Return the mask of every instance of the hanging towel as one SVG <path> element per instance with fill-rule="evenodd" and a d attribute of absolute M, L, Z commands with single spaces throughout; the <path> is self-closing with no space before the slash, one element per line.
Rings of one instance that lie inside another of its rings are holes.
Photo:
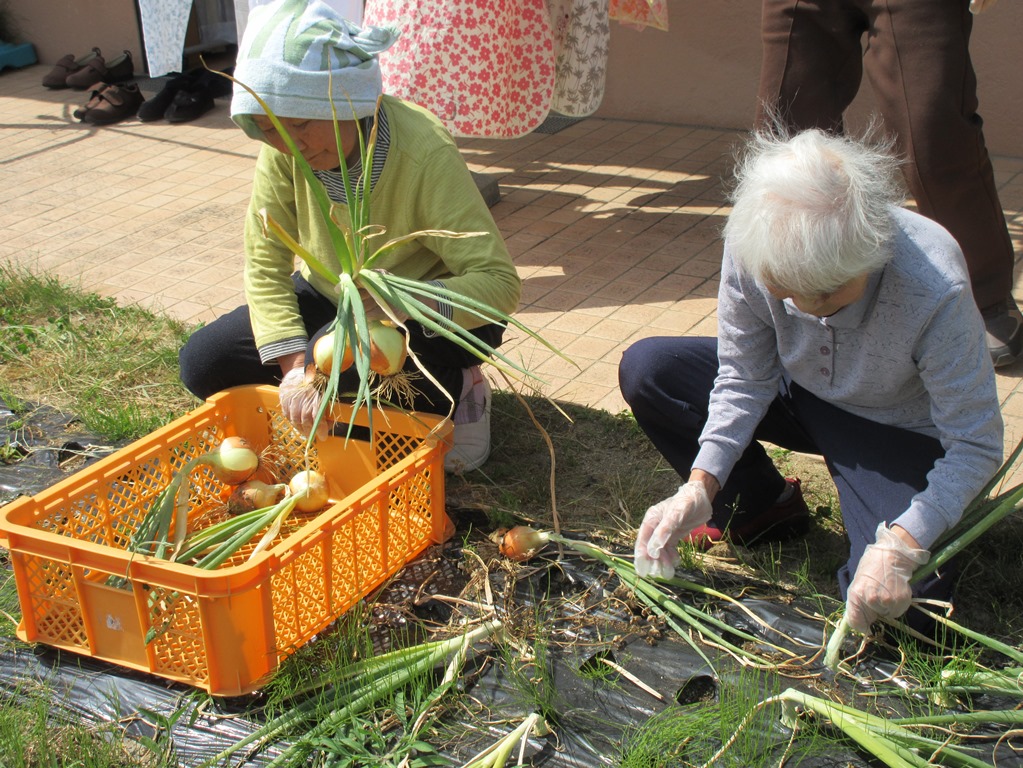
<path fill-rule="evenodd" d="M 610 41 L 609 0 L 549 0 L 555 39 L 556 61 L 555 85 L 551 109 L 561 115 L 580 118 L 593 114 L 599 108 L 604 92 Z"/>
<path fill-rule="evenodd" d="M 193 0 L 138 0 L 149 77 L 159 77 L 171 72 L 181 71 L 184 52 L 184 43 Z"/>

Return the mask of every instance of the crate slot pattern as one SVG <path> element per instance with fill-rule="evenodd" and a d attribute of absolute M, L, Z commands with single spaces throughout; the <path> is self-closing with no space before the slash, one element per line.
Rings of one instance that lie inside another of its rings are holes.
<path fill-rule="evenodd" d="M 87 637 L 83 618 L 73 586 L 71 569 L 58 562 L 42 559 L 30 559 L 27 564 L 27 578 L 33 599 L 35 621 L 43 637 L 51 638 L 54 644 L 87 647 Z"/>

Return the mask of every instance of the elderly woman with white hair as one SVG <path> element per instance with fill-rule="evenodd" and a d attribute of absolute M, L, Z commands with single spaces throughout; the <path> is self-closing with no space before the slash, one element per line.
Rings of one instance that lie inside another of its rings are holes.
<path fill-rule="evenodd" d="M 812 130 L 787 137 L 766 131 L 753 135 L 737 167 L 732 211 L 727 221 L 719 289 L 717 339 L 692 337 L 648 338 L 627 349 L 619 369 L 620 388 L 642 429 L 685 482 L 676 494 L 648 509 L 635 541 L 636 569 L 643 575 L 670 576 L 679 562 L 677 546 L 682 539 L 701 544 L 727 537 L 741 544 L 807 527 L 810 517 L 797 480 L 783 478 L 759 441 L 823 456 L 837 488 L 844 523 L 850 542 L 849 558 L 838 574 L 850 625 L 866 634 L 877 617 L 902 617 L 914 595 L 950 600 L 953 575 L 948 568 L 911 589 L 909 578 L 938 537 L 957 522 L 966 506 L 998 469 L 1002 454 L 1003 426 L 983 321 L 973 299 L 964 259 L 954 239 L 936 223 L 899 206 L 898 165 L 887 147 Z M 929 626 L 922 614 L 911 610 L 906 622 L 923 630 Z"/>
<path fill-rule="evenodd" d="M 377 267 L 409 279 L 440 284 L 468 298 L 510 314 L 517 306 L 522 286 L 502 237 L 453 138 L 436 117 L 423 108 L 383 94 L 378 54 L 395 42 L 394 29 L 356 26 L 319 0 L 278 0 L 252 9 L 239 49 L 235 77 L 259 95 L 260 100 L 236 84 L 231 107 L 232 118 L 250 137 L 263 143 L 257 160 L 245 232 L 244 285 L 247 303 L 194 333 L 179 354 L 182 382 L 200 398 L 240 384 L 280 384 L 281 411 L 307 435 L 319 409 L 321 392 L 304 372 L 315 339 L 336 316 L 338 299 L 330 282 L 303 263 L 295 273 L 295 256 L 285 244 L 264 234 L 258 212 L 265 211 L 301 244 L 337 269 L 331 236 L 312 189 L 265 112 L 264 104 L 281 120 L 332 201 L 331 215 L 341 221 L 348 219 L 341 163 L 345 164 L 353 185 L 370 189 L 371 224 L 392 240 L 427 229 L 486 233 L 486 237 L 459 239 L 423 235 L 389 252 L 378 261 Z M 460 472 L 477 468 L 488 458 L 490 446 L 490 389 L 474 354 L 408 320 L 409 344 L 440 386 L 424 377 L 416 378 L 414 410 L 444 414 L 455 401 L 453 446 L 444 459 L 447 469 Z M 504 327 L 448 303 L 423 300 L 494 348 L 501 343 Z M 365 137 L 376 131 L 372 168 L 361 167 L 359 132 Z M 341 391 L 354 391 L 354 368 L 342 374 Z M 325 437 L 326 423 L 321 423 L 319 437 Z M 416 374 L 411 359 L 405 369 Z"/>

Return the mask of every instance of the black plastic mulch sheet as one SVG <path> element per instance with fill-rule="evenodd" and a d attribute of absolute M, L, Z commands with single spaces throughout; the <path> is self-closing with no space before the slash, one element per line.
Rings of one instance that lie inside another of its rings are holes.
<path fill-rule="evenodd" d="M 120 448 L 123 444 L 112 445 L 84 430 L 76 419 L 47 406 L 35 405 L 16 415 L 0 398 L 0 446 L 4 447 L 6 460 L 0 464 L 0 507 L 22 495 L 34 495 L 80 469 L 87 464 Z"/>
<path fill-rule="evenodd" d="M 530 648 L 537 661 L 527 684 L 547 691 L 531 697 L 506 654 L 517 651 L 488 646 L 467 664 L 465 694 L 477 705 L 474 717 L 459 717 L 454 708 L 442 717 L 434 746 L 457 767 L 510 731 L 542 703 L 553 729 L 546 737 L 531 737 L 525 749 L 526 765 L 554 768 L 592 768 L 616 765 L 643 725 L 669 708 L 685 716 L 719 707 L 729 684 L 760 686 L 753 701 L 792 686 L 817 693 L 797 678 L 820 672 L 819 666 L 793 670 L 794 674 L 751 673 L 733 660 L 704 650 L 714 663 L 713 671 L 691 648 L 668 632 L 653 631 L 633 617 L 602 606 L 587 613 L 584 602 L 561 601 L 573 589 L 584 589 L 589 600 L 602 584 L 613 589 L 615 580 L 593 563 L 568 555 L 565 560 L 539 567 L 525 578 L 513 581 L 505 598 L 527 614 L 532 613 L 550 629 L 550 645 Z M 101 724 L 116 722 L 130 735 L 170 735 L 177 766 L 196 766 L 252 732 L 258 726 L 260 694 L 221 700 L 140 673 L 44 648 L 10 643 L 0 649 L 0 696 L 27 697 L 44 685 L 51 693 L 51 714 L 57 722 L 70 718 Z M 778 722 L 779 707 L 766 713 L 756 741 L 764 752 L 789 755 L 786 765 L 827 766 L 878 766 L 850 744 L 829 742 L 826 749 L 801 751 L 800 738 L 787 748 L 792 733 Z M 751 600 L 745 605 L 794 639 L 793 649 L 820 642 L 822 627 L 800 605 Z M 412 568 L 415 579 L 407 581 L 401 575 L 387 587 L 374 620 L 394 620 L 388 601 L 418 587 L 423 573 Z M 887 680 L 897 669 L 893 662 L 871 656 L 856 672 L 875 680 Z M 264 766 L 279 754 L 280 745 L 235 756 L 231 766 Z M 1008 740 L 999 746 L 995 761 L 993 741 L 986 745 L 992 765 L 1023 766 Z M 768 632 L 740 612 L 722 611 L 721 617 L 750 633 Z M 861 690 L 847 677 L 832 681 L 844 701 L 853 702 Z M 728 736 L 715 724 L 706 738 L 718 744 Z M 433 608 L 423 600 L 415 610 L 442 614 L 447 607 Z M 726 755 L 719 765 L 745 765 L 740 756 Z M 692 757 L 652 765 L 689 765 Z M 458 555 L 450 544 L 441 556 L 450 560 Z M 494 593 L 501 596 L 501 574 L 497 573 Z M 902 706 L 894 700 L 889 711 L 898 715 Z M 405 622 L 416 612 L 404 612 Z M 625 674 L 605 664 L 605 658 Z M 1014 703 L 998 702 L 1003 709 Z"/>
<path fill-rule="evenodd" d="M 461 689 L 475 707 L 472 718 L 453 707 L 444 714 L 430 743 L 458 767 L 517 726 L 532 711 L 545 715 L 553 730 L 547 736 L 530 738 L 525 749 L 526 765 L 550 768 L 593 768 L 616 765 L 652 719 L 675 713 L 683 720 L 711 712 L 702 740 L 716 745 L 728 738 L 727 722 L 714 720 L 733 687 L 753 689 L 753 702 L 792 686 L 818 695 L 821 667 L 812 665 L 789 672 L 750 672 L 735 660 L 707 646 L 701 646 L 714 668 L 662 624 L 636 608 L 617 580 L 602 565 L 569 553 L 563 561 L 541 560 L 522 568 L 490 570 L 488 581 L 498 616 L 522 638 L 544 638 L 525 650 L 487 645 L 468 662 Z M 223 700 L 155 677 L 41 646 L 30 647 L 0 636 L 0 698 L 24 699 L 45 694 L 54 722 L 78 721 L 119 727 L 132 737 L 169 737 L 174 751 L 169 764 L 196 767 L 258 728 L 262 694 Z M 458 596 L 470 581 L 458 534 L 446 546 L 433 548 L 378 592 L 368 610 L 376 651 L 386 650 L 393 630 L 447 622 L 455 607 L 430 595 Z M 29 417 L 16 419 L 0 405 L 0 428 L 14 422 L 7 439 L 26 447 L 25 461 L 0 467 L 0 505 L 21 494 L 33 494 L 109 450 L 87 435 L 75 433 L 73 420 L 48 409 L 34 409 Z M 783 641 L 734 607 L 722 607 L 718 615 L 731 626 L 811 658 L 821 645 L 824 625 L 810 606 L 794 601 L 744 599 L 745 606 L 791 640 Z M 878 766 L 850 743 L 828 741 L 826 749 L 804 749 L 780 723 L 776 706 L 759 722 L 754 748 L 786 759 L 786 766 Z M 981 742 L 985 761 L 1002 767 L 1023 766 L 1011 740 Z M 888 680 L 899 671 L 895 663 L 879 653 L 868 655 L 855 671 L 865 680 Z M 234 756 L 231 766 L 264 766 L 281 753 L 282 743 Z M 845 677 L 829 679 L 841 701 L 853 703 L 866 688 Z M 680 736 L 679 758 L 661 755 L 649 765 L 689 765 L 700 756 L 686 753 Z M 1010 708 L 1019 702 L 973 700 L 974 709 Z M 523 652 L 532 656 L 534 667 L 524 673 L 512 657 Z M 719 760 L 720 765 L 746 765 L 738 749 Z M 887 710 L 896 717 L 905 707 L 894 698 Z M 530 634 L 529 622 L 543 631 Z"/>

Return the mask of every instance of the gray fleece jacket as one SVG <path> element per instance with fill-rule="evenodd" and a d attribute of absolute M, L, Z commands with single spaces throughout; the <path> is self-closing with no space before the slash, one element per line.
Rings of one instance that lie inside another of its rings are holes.
<path fill-rule="evenodd" d="M 763 287 L 737 269 L 726 241 L 719 288 L 718 317 L 719 370 L 694 467 L 707 471 L 724 483 L 784 381 L 794 382 L 821 399 L 864 418 L 937 437 L 946 451 L 927 476 L 928 486 L 914 497 L 908 509 L 894 521 L 926 548 L 959 520 L 966 505 L 978 494 L 1000 465 L 1003 451 L 1003 427 L 992 364 L 986 346 L 983 321 L 974 302 L 961 249 L 948 232 L 930 220 L 903 208 L 892 208 L 895 227 L 890 246 L 893 256 L 883 269 L 871 275 L 863 298 L 825 319 L 799 312 L 789 300 L 777 300 Z"/>

